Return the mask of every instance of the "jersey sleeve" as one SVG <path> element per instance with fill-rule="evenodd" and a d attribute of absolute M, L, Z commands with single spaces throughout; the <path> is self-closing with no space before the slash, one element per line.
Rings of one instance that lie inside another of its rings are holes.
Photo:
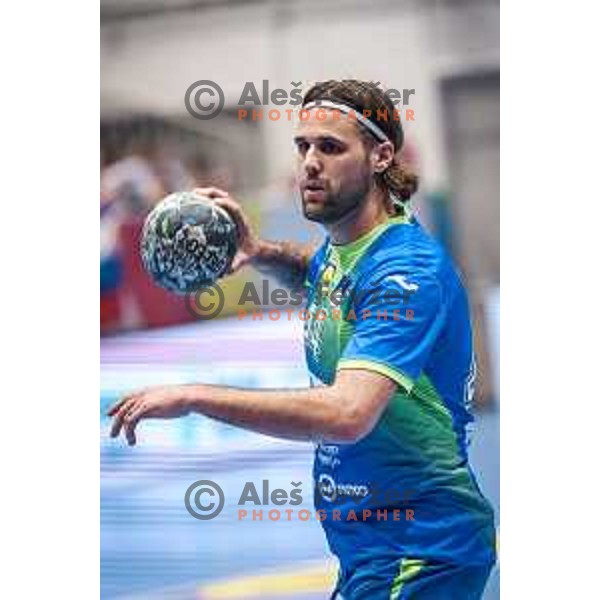
<path fill-rule="evenodd" d="M 409 393 L 426 364 L 446 318 L 446 310 L 441 286 L 436 277 L 428 273 L 411 273 L 409 269 L 388 269 L 388 270 L 367 288 L 355 293 L 361 297 L 353 302 L 356 319 L 353 332 L 338 362 L 338 369 L 360 368 L 377 372 L 389 377 Z"/>

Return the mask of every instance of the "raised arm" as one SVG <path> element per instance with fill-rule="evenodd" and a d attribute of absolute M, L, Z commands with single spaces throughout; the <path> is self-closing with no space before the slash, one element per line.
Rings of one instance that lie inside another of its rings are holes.
<path fill-rule="evenodd" d="M 280 242 L 263 240 L 258 238 L 251 225 L 248 218 L 240 204 L 226 192 L 217 188 L 199 188 L 194 191 L 200 194 L 212 198 L 216 204 L 227 210 L 236 223 L 238 234 L 238 242 L 239 250 L 232 264 L 231 273 L 235 272 L 244 266 L 249 264 L 264 274 L 275 277 L 282 284 L 293 289 L 301 288 L 306 276 L 309 261 L 314 252 L 313 247 L 285 241 Z"/>

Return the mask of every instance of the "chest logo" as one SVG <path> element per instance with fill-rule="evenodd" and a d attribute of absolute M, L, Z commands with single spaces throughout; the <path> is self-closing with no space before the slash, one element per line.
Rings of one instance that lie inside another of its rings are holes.
<path fill-rule="evenodd" d="M 404 275 L 394 275 L 388 277 L 387 280 L 397 283 L 401 287 L 405 290 L 411 292 L 415 291 L 419 289 L 419 285 L 412 283 L 408 282 Z"/>

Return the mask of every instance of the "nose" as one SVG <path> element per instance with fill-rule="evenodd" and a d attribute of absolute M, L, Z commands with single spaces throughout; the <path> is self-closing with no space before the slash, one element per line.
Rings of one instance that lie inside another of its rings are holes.
<path fill-rule="evenodd" d="M 308 177 L 315 177 L 319 175 L 323 170 L 323 164 L 321 159 L 313 146 L 311 146 L 305 155 L 303 163 L 304 169 Z"/>

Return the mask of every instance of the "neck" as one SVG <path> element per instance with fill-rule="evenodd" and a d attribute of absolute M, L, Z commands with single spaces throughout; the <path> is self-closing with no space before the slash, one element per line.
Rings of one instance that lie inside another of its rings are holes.
<path fill-rule="evenodd" d="M 349 213 L 338 222 L 326 225 L 326 228 L 331 237 L 332 242 L 337 245 L 341 245 L 350 243 L 361 237 L 377 226 L 383 223 L 389 218 L 385 206 L 385 192 L 375 185 L 369 192 L 365 201 L 354 210 Z"/>

